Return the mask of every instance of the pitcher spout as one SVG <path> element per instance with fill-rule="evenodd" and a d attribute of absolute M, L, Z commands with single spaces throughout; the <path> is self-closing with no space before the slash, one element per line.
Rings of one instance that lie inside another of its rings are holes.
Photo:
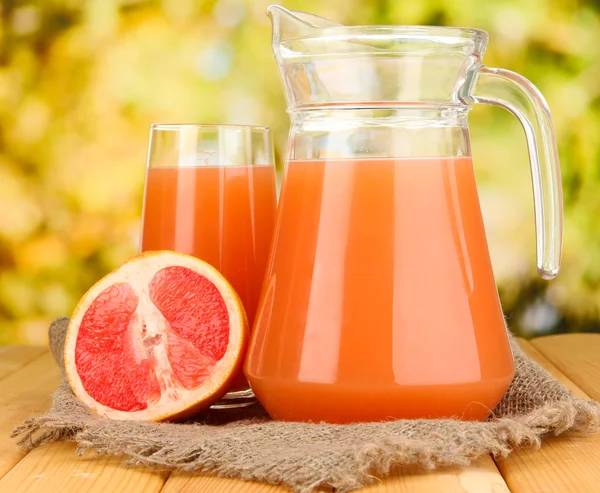
<path fill-rule="evenodd" d="M 290 39 L 298 38 L 313 32 L 317 29 L 327 27 L 341 25 L 319 16 L 297 11 L 291 11 L 279 5 L 272 5 L 267 8 L 266 12 L 272 23 L 272 38 L 274 51 L 282 41 Z"/>

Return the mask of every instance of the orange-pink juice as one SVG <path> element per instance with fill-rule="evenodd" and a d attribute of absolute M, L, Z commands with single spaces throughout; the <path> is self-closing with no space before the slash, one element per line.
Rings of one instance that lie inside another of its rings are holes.
<path fill-rule="evenodd" d="M 238 293 L 244 306 L 251 326 L 254 320 L 267 261 L 274 223 L 276 203 L 275 170 L 273 166 L 199 166 L 195 167 L 156 167 L 147 169 L 145 200 L 141 245 L 141 251 L 167 249 L 192 255 L 208 262 L 222 273 Z M 239 378 L 234 387 L 244 386 Z"/>
<path fill-rule="evenodd" d="M 256 394 L 271 415 L 276 419 L 340 422 L 384 420 L 389 418 L 454 417 L 466 419 L 485 419 L 497 403 L 513 378 L 514 368 L 489 257 L 471 158 L 310 160 L 289 162 L 281 195 L 272 254 L 267 271 L 260 313 L 255 324 L 245 372 Z"/>

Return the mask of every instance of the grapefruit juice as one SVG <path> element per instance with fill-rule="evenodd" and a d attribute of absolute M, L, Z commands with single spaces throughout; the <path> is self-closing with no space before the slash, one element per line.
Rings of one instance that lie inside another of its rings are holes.
<path fill-rule="evenodd" d="M 142 251 L 167 249 L 192 255 L 209 263 L 223 274 L 239 295 L 246 311 L 250 325 L 254 319 L 266 266 L 275 217 L 276 199 L 275 173 L 273 165 L 228 166 L 200 166 L 152 167 L 147 169 L 145 200 L 141 244 Z"/>
<path fill-rule="evenodd" d="M 245 370 L 255 394 L 275 419 L 339 422 L 374 421 L 395 418 L 434 418 L 485 419 L 499 401 L 512 379 L 514 368 L 490 261 L 471 157 L 386 159 L 382 158 L 290 161 L 287 166 L 278 212 L 271 255 Z"/>

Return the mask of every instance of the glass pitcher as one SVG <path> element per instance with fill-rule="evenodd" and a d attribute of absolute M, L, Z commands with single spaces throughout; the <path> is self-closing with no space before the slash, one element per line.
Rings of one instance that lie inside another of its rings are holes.
<path fill-rule="evenodd" d="M 517 117 L 525 130 L 529 151 L 535 203 L 538 272 L 545 280 L 555 277 L 560 265 L 562 234 L 562 194 L 557 149 L 549 110 L 540 92 L 524 77 L 506 70 L 485 67 L 481 61 L 487 42 L 487 32 L 475 29 L 410 26 L 342 26 L 316 16 L 272 6 L 268 10 L 273 26 L 273 49 L 281 75 L 291 121 L 287 160 L 271 253 L 246 365 L 246 374 L 257 396 L 274 419 L 338 422 L 376 421 L 397 418 L 453 418 L 479 420 L 487 418 L 508 388 L 515 371 L 490 260 L 472 164 L 467 117 L 472 102 L 502 106 Z"/>

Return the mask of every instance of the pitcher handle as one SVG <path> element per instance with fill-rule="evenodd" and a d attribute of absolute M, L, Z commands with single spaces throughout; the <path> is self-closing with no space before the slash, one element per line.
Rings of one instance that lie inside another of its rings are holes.
<path fill-rule="evenodd" d="M 525 132 L 530 160 L 534 197 L 534 204 L 536 231 L 537 271 L 543 279 L 553 279 L 558 273 L 561 261 L 563 229 L 563 208 L 561 176 L 557 145 L 550 112 L 547 103 L 539 90 L 528 80 L 519 74 L 503 69 L 485 67 L 479 63 L 474 68 L 475 83 L 466 85 L 474 88 L 471 94 L 465 98 L 469 102 L 488 104 L 504 108 L 517 117 Z"/>

